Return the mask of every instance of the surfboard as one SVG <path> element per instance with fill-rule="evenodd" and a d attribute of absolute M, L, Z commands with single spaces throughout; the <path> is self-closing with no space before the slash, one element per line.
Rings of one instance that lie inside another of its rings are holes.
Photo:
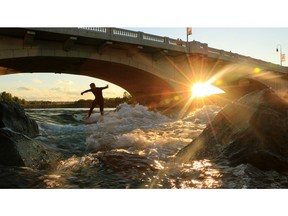
<path fill-rule="evenodd" d="M 80 114 L 72 114 L 72 117 L 77 121 L 84 121 L 84 120 L 86 117 L 84 115 Z"/>
<path fill-rule="evenodd" d="M 72 116 L 75 120 L 79 122 L 83 122 L 85 124 L 90 124 L 97 123 L 98 121 L 101 117 L 101 115 L 99 114 L 92 114 L 88 119 L 86 115 L 80 114 L 72 114 Z"/>

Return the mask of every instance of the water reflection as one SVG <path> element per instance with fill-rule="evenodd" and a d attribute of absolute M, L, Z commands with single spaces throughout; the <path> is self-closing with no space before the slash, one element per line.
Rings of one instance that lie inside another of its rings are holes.
<path fill-rule="evenodd" d="M 41 176 L 42 181 L 46 184 L 46 188 L 132 188 L 158 188 L 171 189 L 208 188 L 220 188 L 222 184 L 220 171 L 216 168 L 210 160 L 204 159 L 185 164 L 178 164 L 171 161 L 168 162 L 160 160 L 152 160 L 139 156 L 122 152 L 109 152 L 111 153 L 99 154 L 89 154 L 83 157 L 78 157 L 74 156 L 64 161 L 60 162 L 57 169 L 52 173 Z"/>
<path fill-rule="evenodd" d="M 203 160 L 193 161 L 193 163 L 182 164 L 178 164 L 172 163 L 164 165 L 166 167 L 160 170 L 157 175 L 152 177 L 146 180 L 151 183 L 144 186 L 147 188 L 161 188 L 184 189 L 190 189 L 213 188 L 221 188 L 222 184 L 221 178 L 222 176 L 219 170 L 215 168 L 210 160 L 205 159 Z"/>

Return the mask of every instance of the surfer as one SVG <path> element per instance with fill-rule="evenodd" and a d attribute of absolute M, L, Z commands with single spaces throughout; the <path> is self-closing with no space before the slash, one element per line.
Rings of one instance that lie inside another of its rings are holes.
<path fill-rule="evenodd" d="M 102 90 L 108 88 L 108 85 L 104 87 L 95 87 L 97 86 L 93 83 L 90 84 L 90 89 L 89 89 L 85 91 L 81 92 L 81 95 L 85 94 L 83 93 L 92 92 L 94 94 L 95 98 L 91 105 L 88 115 L 88 119 L 92 113 L 92 112 L 96 105 L 99 105 L 100 112 L 103 117 L 104 113 L 103 111 L 104 109 L 104 99 L 102 94 Z"/>

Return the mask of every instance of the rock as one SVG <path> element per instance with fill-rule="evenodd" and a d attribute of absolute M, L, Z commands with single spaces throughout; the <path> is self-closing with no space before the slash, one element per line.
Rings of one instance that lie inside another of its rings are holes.
<path fill-rule="evenodd" d="M 200 135 L 189 144 L 178 152 L 175 159 L 179 162 L 186 162 L 206 158 L 212 159 L 227 160 L 231 166 L 235 166 L 248 163 L 260 169 L 265 170 L 288 171 L 288 111 L 288 105 L 270 89 L 266 89 L 261 91 L 253 92 L 230 104 L 224 107 L 207 126 Z"/>
<path fill-rule="evenodd" d="M 0 129 L 0 165 L 7 166 L 23 166 L 32 168 L 37 169 L 48 169 L 56 165 L 57 155 L 46 147 L 44 145 L 42 142 L 32 139 L 22 134 L 14 132 L 8 129 Z"/>
<path fill-rule="evenodd" d="M 0 128 L 6 127 L 9 128 L 14 131 L 17 132 L 24 134 L 30 137 L 35 137 L 40 134 L 39 133 L 39 129 L 37 124 L 34 120 L 27 117 L 23 108 L 18 104 L 14 102 L 7 102 L 1 101 L 0 104 Z"/>
<path fill-rule="evenodd" d="M 41 142 L 32 138 L 39 134 L 39 130 L 36 121 L 33 120 L 26 116 L 24 109 L 19 105 L 13 102 L 0 102 L 0 165 L 7 166 L 29 167 L 36 169 L 47 169 L 54 166 L 56 162 L 58 156 Z"/>
<path fill-rule="evenodd" d="M 4 129 L 0 129 L 0 138 L 1 142 L 0 149 L 0 164 L 6 166 L 25 166 L 25 165 L 14 143 L 10 138 L 8 134 L 2 132 L 3 130 Z"/>

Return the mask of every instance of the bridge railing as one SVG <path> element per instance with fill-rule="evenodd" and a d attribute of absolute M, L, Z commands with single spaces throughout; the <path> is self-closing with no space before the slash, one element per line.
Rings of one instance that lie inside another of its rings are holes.
<path fill-rule="evenodd" d="M 123 29 L 117 28 L 109 28 L 94 27 L 90 28 L 82 28 L 84 29 L 117 36 L 121 36 L 140 39 L 139 40 L 144 42 L 146 41 L 161 44 L 171 48 L 175 47 L 176 48 L 180 46 L 185 48 L 185 52 L 206 55 L 210 57 L 226 60 L 227 61 L 242 62 L 246 64 L 252 64 L 257 65 L 265 69 L 275 69 L 279 70 L 284 69 L 278 65 L 252 58 L 248 56 L 244 56 L 239 54 L 213 48 L 209 47 L 208 48 L 208 44 L 199 42 L 197 41 L 193 41 L 188 43 L 179 39 L 177 40 L 166 37 L 157 36 L 157 35 L 150 34 Z"/>
<path fill-rule="evenodd" d="M 256 66 L 263 69 L 276 70 L 287 73 L 287 68 L 279 65 L 257 59 L 252 58 L 248 56 L 244 56 L 239 54 L 213 48 L 209 47 L 208 48 L 208 44 L 195 41 L 188 42 L 178 39 L 174 39 L 167 37 L 162 37 L 157 35 L 149 34 L 143 32 L 117 28 L 99 27 L 82 27 L 73 30 L 78 31 L 78 35 L 81 35 L 81 30 L 85 30 L 89 32 L 96 32 L 98 35 L 94 37 L 97 37 L 108 40 L 117 40 L 121 42 L 130 43 L 160 48 L 174 51 L 179 52 L 193 54 L 197 54 L 227 61 L 239 63 L 243 63 Z"/>
<path fill-rule="evenodd" d="M 161 43 L 165 43 L 165 38 L 160 36 L 153 35 L 151 34 L 144 33 L 141 35 L 143 35 L 141 39 L 145 40 L 150 41 Z"/>
<path fill-rule="evenodd" d="M 105 27 L 80 27 L 82 28 L 78 28 L 81 29 L 89 30 L 93 31 L 105 33 L 107 32 L 107 28 Z"/>
<path fill-rule="evenodd" d="M 138 33 L 133 31 L 122 29 L 114 28 L 109 29 L 111 30 L 112 35 L 123 36 L 125 37 L 138 38 Z"/>
<path fill-rule="evenodd" d="M 102 33 L 107 34 L 113 36 L 121 36 L 129 38 L 137 38 L 140 40 L 152 42 L 161 44 L 166 45 L 179 46 L 184 47 L 188 47 L 187 44 L 187 42 L 181 40 L 177 40 L 166 37 L 163 37 L 156 35 L 140 32 L 138 30 L 138 32 L 130 30 L 122 29 L 118 28 L 98 27 L 82 27 L 78 29 L 83 29 L 96 32 L 98 33 Z"/>
<path fill-rule="evenodd" d="M 197 47 L 199 45 L 197 54 L 198 53 L 206 54 L 207 56 L 220 59 L 233 62 L 241 62 L 247 64 L 254 65 L 258 65 L 256 66 L 263 69 L 267 69 L 271 70 L 272 69 L 280 71 L 288 73 L 287 72 L 287 70 L 282 67 L 282 66 L 268 62 L 259 59 L 255 59 L 248 56 L 245 56 L 235 53 L 217 49 L 209 47 L 208 46 L 207 52 L 201 51 L 201 47 L 199 44 L 201 42 L 195 42 Z M 196 49 L 195 48 L 190 51 L 195 52 Z M 201 44 L 204 45 L 206 44 Z"/>
<path fill-rule="evenodd" d="M 178 46 L 187 47 L 187 42 L 183 41 L 179 39 L 176 40 L 176 39 L 167 38 L 169 39 L 169 44 L 172 45 Z"/>

